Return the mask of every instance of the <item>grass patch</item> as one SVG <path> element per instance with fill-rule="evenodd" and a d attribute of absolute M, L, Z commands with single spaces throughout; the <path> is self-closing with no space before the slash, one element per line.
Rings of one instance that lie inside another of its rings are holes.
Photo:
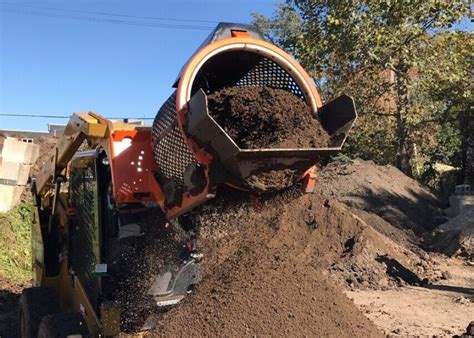
<path fill-rule="evenodd" d="M 31 267 L 31 215 L 32 205 L 23 201 L 21 204 L 8 212 L 4 213 L 0 213 L 0 279 L 6 280 L 19 283 L 25 283 L 31 281 L 32 276 Z"/>

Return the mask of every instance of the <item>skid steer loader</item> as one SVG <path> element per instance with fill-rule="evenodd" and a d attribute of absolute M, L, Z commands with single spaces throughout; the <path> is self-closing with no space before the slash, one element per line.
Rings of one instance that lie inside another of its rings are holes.
<path fill-rule="evenodd" d="M 145 236 L 139 220 L 152 209 L 168 220 L 173 220 L 215 196 L 217 187 L 224 185 L 243 190 L 256 189 L 247 183 L 249 177 L 275 171 L 290 169 L 298 173 L 289 185 L 302 181 L 305 191 L 312 191 L 316 182 L 315 163 L 340 150 L 356 118 L 353 100 L 345 95 L 323 105 L 314 83 L 298 63 L 282 50 L 267 42 L 256 29 L 248 25 L 220 23 L 187 62 L 173 85 L 175 91 L 158 112 L 152 127 L 138 126 L 122 122 L 113 122 L 93 112 L 74 114 L 37 178 L 32 178 L 31 186 L 36 207 L 33 218 L 32 236 L 34 287 L 24 290 L 20 302 L 20 337 L 114 336 L 120 333 L 121 310 L 108 291 L 117 279 L 125 278 L 119 261 L 121 243 L 130 237 Z M 220 89 L 232 86 L 249 86 L 281 89 L 300 97 L 317 117 L 330 137 L 330 146 L 325 148 L 257 149 L 241 149 L 208 112 L 207 96 Z M 158 306 L 170 306 L 179 302 L 200 279 L 199 257 L 194 250 L 194 238 L 190 235 L 187 255 L 179 263 L 158 274 L 147 292 Z M 87 150 L 80 151 L 87 142 Z"/>

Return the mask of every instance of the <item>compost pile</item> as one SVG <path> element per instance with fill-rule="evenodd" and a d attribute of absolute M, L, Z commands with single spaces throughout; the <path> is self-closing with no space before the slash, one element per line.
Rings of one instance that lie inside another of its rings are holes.
<path fill-rule="evenodd" d="M 361 314 L 350 300 L 334 285 L 326 269 L 346 250 L 347 242 L 365 227 L 337 202 L 316 195 L 303 195 L 296 187 L 285 192 L 271 196 L 251 196 L 241 192 L 221 190 L 216 199 L 199 208 L 190 216 L 200 229 L 200 246 L 204 254 L 203 267 L 204 278 L 192 294 L 164 315 L 155 331 L 166 336 L 192 336 L 196 335 L 213 336 L 236 336 L 265 334 L 307 336 L 380 336 L 379 330 Z"/>
<path fill-rule="evenodd" d="M 323 195 L 335 198 L 355 210 L 369 211 L 392 225 L 392 228 L 413 232 L 418 235 L 431 230 L 445 221 L 441 208 L 441 204 L 437 197 L 426 187 L 415 180 L 405 175 L 398 169 L 390 165 L 384 166 L 378 165 L 371 161 L 354 160 L 352 161 L 336 161 L 329 164 L 321 171 L 317 188 L 317 192 Z M 381 231 L 388 229 L 384 226 L 377 229 Z M 392 236 L 391 232 L 386 234 Z"/>
<path fill-rule="evenodd" d="M 316 193 L 343 203 L 350 211 L 368 226 L 354 238 L 350 249 L 330 268 L 337 281 L 353 289 L 384 289 L 407 285 L 420 285 L 438 280 L 442 277 L 442 272 L 433 267 L 435 263 L 429 254 L 422 249 L 427 245 L 422 239 L 444 220 L 439 201 L 430 190 L 392 166 L 377 165 L 371 161 L 355 160 L 338 160 L 330 163 L 321 170 Z"/>
<path fill-rule="evenodd" d="M 290 92 L 280 89 L 274 89 L 266 87 L 254 87 L 242 86 L 225 88 L 215 92 L 208 96 L 208 106 L 210 114 L 236 143 L 240 148 L 247 149 L 272 148 L 314 148 L 327 147 L 329 142 L 329 136 L 303 100 Z"/>

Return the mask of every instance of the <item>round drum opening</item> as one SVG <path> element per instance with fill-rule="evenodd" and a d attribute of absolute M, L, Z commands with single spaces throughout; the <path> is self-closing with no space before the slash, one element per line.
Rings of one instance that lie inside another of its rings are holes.
<path fill-rule="evenodd" d="M 188 87 L 191 97 L 202 89 L 207 96 L 208 110 L 210 115 L 240 149 L 294 149 L 327 147 L 329 137 L 320 124 L 313 108 L 310 94 L 306 94 L 308 83 L 303 80 L 295 67 L 286 59 L 278 58 L 265 49 L 237 47 L 231 50 L 221 51 L 211 55 L 196 66 Z"/>
<path fill-rule="evenodd" d="M 273 60 L 261 54 L 243 50 L 237 50 L 219 53 L 207 60 L 198 71 L 192 84 L 191 91 L 191 98 L 200 88 L 208 95 L 216 91 L 226 87 L 242 86 L 265 87 L 276 89 L 281 89 L 292 93 L 302 99 L 308 104 L 309 103 L 302 90 L 293 77 L 281 66 Z"/>

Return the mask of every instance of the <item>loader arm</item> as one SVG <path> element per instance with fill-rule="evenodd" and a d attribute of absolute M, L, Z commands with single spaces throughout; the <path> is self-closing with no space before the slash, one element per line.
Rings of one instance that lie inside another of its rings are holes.
<path fill-rule="evenodd" d="M 36 197 L 40 199 L 47 195 L 56 177 L 61 174 L 82 143 L 86 139 L 90 142 L 97 143 L 97 141 L 106 137 L 108 125 L 108 120 L 93 112 L 87 113 L 74 113 L 70 119 L 64 131 L 64 134 L 60 137 L 55 146 L 48 161 L 44 163 L 41 171 L 36 180 Z"/>

